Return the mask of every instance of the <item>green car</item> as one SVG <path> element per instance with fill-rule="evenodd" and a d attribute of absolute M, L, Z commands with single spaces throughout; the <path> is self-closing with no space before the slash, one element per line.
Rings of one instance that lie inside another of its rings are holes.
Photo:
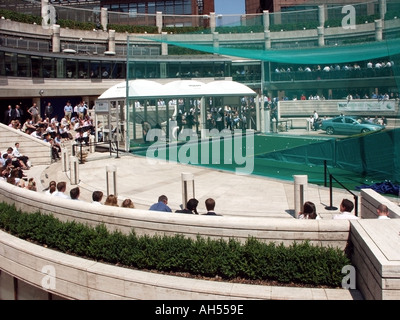
<path fill-rule="evenodd" d="M 339 116 L 334 118 L 325 120 L 322 121 L 321 128 L 322 130 L 326 131 L 326 133 L 330 135 L 335 134 L 356 134 L 382 130 L 385 128 L 383 125 L 377 124 L 372 123 L 360 117 L 346 116 Z"/>

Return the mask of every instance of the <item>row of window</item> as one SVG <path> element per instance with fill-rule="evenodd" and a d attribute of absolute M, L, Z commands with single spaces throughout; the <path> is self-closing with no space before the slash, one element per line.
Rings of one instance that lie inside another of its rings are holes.
<path fill-rule="evenodd" d="M 6 76 L 44 78 L 71 78 L 76 79 L 97 78 L 126 79 L 127 65 L 126 60 L 121 60 L 117 61 L 113 60 L 81 59 L 73 57 L 61 57 L 37 56 L 26 54 L 0 51 L 0 76 Z M 182 61 L 172 62 L 153 62 L 147 61 L 139 62 L 135 61 L 128 64 L 129 76 L 130 79 L 162 78 L 185 78 L 208 77 L 230 77 L 230 61 L 215 61 L 193 62 Z"/>
<path fill-rule="evenodd" d="M 191 0 L 169 0 L 165 1 L 159 1 L 141 2 L 123 3 L 109 4 L 105 4 L 102 6 L 110 11 L 128 12 L 133 18 L 136 13 L 143 14 L 156 14 L 156 12 L 163 12 L 164 14 L 179 15 L 189 15 L 193 14 L 192 9 L 192 5 Z"/>
<path fill-rule="evenodd" d="M 234 80 L 248 85 L 258 90 L 261 84 L 261 63 L 256 61 L 252 64 L 222 60 L 207 59 L 193 61 L 193 59 L 160 61 L 134 60 L 127 62 L 122 59 L 94 59 L 59 55 L 55 56 L 42 56 L 6 51 L 0 51 L 0 76 L 29 77 L 35 78 L 88 79 L 92 78 L 105 79 L 126 79 L 127 73 L 129 79 L 186 78 L 200 78 L 209 77 L 213 78 L 230 77 Z M 400 61 L 396 60 L 391 67 L 375 68 L 369 68 L 363 65 L 359 70 L 332 70 L 328 72 L 318 70 L 317 66 L 311 66 L 311 71 L 298 71 L 297 66 L 284 66 L 271 64 L 271 67 L 265 66 L 265 83 L 274 83 L 277 90 L 285 92 L 288 97 L 298 97 L 302 94 L 316 94 L 315 89 L 304 90 L 301 85 L 302 81 L 330 79 L 341 81 L 349 78 L 358 79 L 369 78 L 392 79 L 394 74 L 399 72 Z M 331 91 L 325 89 L 326 98 L 341 98 L 349 93 L 346 83 L 336 82 L 332 84 Z M 359 88 L 353 86 L 352 93 L 369 94 L 370 88 L 375 86 L 375 83 L 361 81 Z M 294 83 L 299 82 L 295 87 L 291 86 L 290 91 L 283 84 L 278 86 L 280 81 Z M 390 81 L 387 88 L 380 88 L 380 91 L 392 92 Z"/>

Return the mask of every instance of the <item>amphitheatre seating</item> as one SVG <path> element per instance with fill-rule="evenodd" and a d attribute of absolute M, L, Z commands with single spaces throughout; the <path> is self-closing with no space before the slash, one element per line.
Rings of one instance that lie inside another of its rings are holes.
<path fill-rule="evenodd" d="M 99 207 L 88 203 L 84 207 L 80 202 L 49 196 L 17 187 L 0 180 L 0 201 L 10 204 L 25 212 L 34 212 L 51 213 L 63 222 L 72 220 L 94 226 L 102 222 L 110 231 L 119 230 L 124 233 L 129 233 L 133 227 L 138 235 L 172 234 L 182 234 L 188 237 L 201 236 L 220 239 L 235 238 L 244 242 L 251 235 L 263 241 L 289 244 L 309 240 L 314 244 L 337 247 L 343 251 L 350 241 L 354 246 L 352 260 L 357 270 L 357 277 L 361 293 L 368 299 L 398 299 L 400 295 L 399 259 L 395 258 L 397 253 L 390 248 L 393 244 L 385 242 L 386 232 L 381 233 L 379 242 L 376 241 L 372 225 L 383 221 L 375 219 L 363 219 L 355 221 L 343 220 L 298 220 L 277 218 L 217 217 L 191 216 L 176 214 L 162 214 L 145 210 L 103 206 Z M 66 273 L 71 273 L 71 277 L 61 275 L 59 290 L 54 290 L 53 293 L 62 297 L 77 299 L 138 299 L 143 298 L 166 299 L 170 298 L 177 299 L 190 298 L 201 299 L 210 297 L 264 299 L 305 299 L 304 293 L 299 296 L 293 288 L 282 295 L 264 287 L 255 290 L 252 284 L 251 294 L 243 287 L 225 283 L 215 288 L 213 284 L 204 283 L 205 287 L 200 286 L 191 280 L 179 280 L 159 275 L 148 275 L 143 272 L 133 272 L 122 269 L 75 257 L 62 258 L 63 255 L 23 241 L 2 233 L 0 249 L 0 269 L 13 276 L 37 284 L 43 276 L 38 269 L 42 264 L 55 265 Z M 374 218 L 371 213 L 374 206 L 381 202 L 388 203 L 387 199 L 379 195 L 373 190 L 362 190 L 361 208 L 371 212 L 362 212 L 360 216 Z M 305 292 L 313 299 L 328 299 L 329 293 L 317 290 Z M 346 290 L 339 289 L 339 299 L 347 299 L 352 293 Z M 390 208 L 394 218 L 399 217 L 400 209 L 394 205 Z M 27 260 L 27 266 L 21 266 L 15 259 Z M 399 239 L 394 239 L 394 245 L 397 249 Z M 390 221 L 396 227 L 400 220 Z M 111 289 L 105 293 L 102 286 Z M 391 253 L 391 257 L 384 256 L 387 252 Z M 84 282 L 77 281 L 83 277 Z"/>
<path fill-rule="evenodd" d="M 51 148 L 50 144 L 33 137 L 23 132 L 14 129 L 7 126 L 3 124 L 0 124 L 0 150 L 4 150 L 10 147 L 14 147 L 15 142 L 20 142 L 20 153 L 27 155 L 30 159 L 32 165 L 50 165 L 52 160 L 51 152 Z M 29 153 L 25 151 L 29 149 Z"/>

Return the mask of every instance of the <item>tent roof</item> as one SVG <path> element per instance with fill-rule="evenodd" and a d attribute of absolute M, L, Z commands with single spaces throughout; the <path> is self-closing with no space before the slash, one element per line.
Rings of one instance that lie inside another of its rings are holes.
<path fill-rule="evenodd" d="M 176 80 L 163 84 L 150 80 L 129 80 L 129 98 L 135 98 L 139 99 L 148 98 L 164 98 L 213 96 L 254 96 L 257 94 L 252 89 L 238 82 L 227 80 L 217 80 L 206 83 L 196 80 Z M 116 99 L 120 98 L 125 99 L 126 95 L 126 80 L 106 90 L 98 99 L 102 100 L 109 99 Z"/>

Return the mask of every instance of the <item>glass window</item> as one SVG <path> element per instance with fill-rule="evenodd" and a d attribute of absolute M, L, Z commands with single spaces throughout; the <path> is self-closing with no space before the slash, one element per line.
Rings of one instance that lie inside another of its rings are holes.
<path fill-rule="evenodd" d="M 82 61 L 78 61 L 78 78 L 84 79 L 88 78 L 90 73 L 89 68 L 89 61 L 81 60 Z"/>
<path fill-rule="evenodd" d="M 18 76 L 27 77 L 31 77 L 31 68 L 30 57 L 26 55 L 18 54 L 18 70 L 17 74 Z"/>
<path fill-rule="evenodd" d="M 150 14 L 154 14 L 156 13 L 155 6 L 156 8 L 155 2 L 149 2 L 148 5 L 148 13 Z"/>
<path fill-rule="evenodd" d="M 121 79 L 125 78 L 126 72 L 126 64 L 121 62 L 117 62 L 114 66 L 113 74 L 112 77 L 114 78 Z"/>
<path fill-rule="evenodd" d="M 67 59 L 66 62 L 66 74 L 67 78 L 77 78 L 78 74 L 77 73 L 77 60 L 73 59 Z"/>
<path fill-rule="evenodd" d="M 137 63 L 135 64 L 134 73 L 134 78 L 138 79 L 142 79 L 145 78 L 146 73 L 145 70 L 145 63 Z"/>
<path fill-rule="evenodd" d="M 169 63 L 167 65 L 167 76 L 170 78 L 179 78 L 181 76 L 180 73 L 180 68 L 179 64 Z"/>
<path fill-rule="evenodd" d="M 0 74 L 1 76 L 5 76 L 6 75 L 5 68 L 5 54 L 4 52 L 0 52 Z"/>
<path fill-rule="evenodd" d="M 136 12 L 141 13 L 146 13 L 145 10 L 145 3 L 138 3 L 138 11 Z"/>
<path fill-rule="evenodd" d="M 166 12 L 165 7 L 165 3 L 163 2 L 157 2 L 156 5 L 156 12 L 161 12 L 165 13 Z"/>
<path fill-rule="evenodd" d="M 92 60 L 94 61 L 90 61 L 90 78 L 100 78 L 101 76 L 101 63 L 100 61 Z"/>
<path fill-rule="evenodd" d="M 192 12 L 191 0 L 190 2 L 190 0 L 184 0 L 183 5 L 183 14 L 188 14 L 189 16 Z"/>
<path fill-rule="evenodd" d="M 43 69 L 43 77 L 46 78 L 54 78 L 55 74 L 54 69 L 55 71 L 54 64 L 54 60 L 53 58 L 43 57 L 42 65 Z"/>
<path fill-rule="evenodd" d="M 40 57 L 32 56 L 31 59 L 32 73 L 32 77 L 43 77 L 43 74 L 42 69 L 43 71 L 42 64 L 42 58 Z"/>
<path fill-rule="evenodd" d="M 61 58 L 57 58 L 56 61 L 56 66 L 57 78 L 64 78 L 66 77 L 65 68 L 65 59 Z"/>
<path fill-rule="evenodd" d="M 111 77 L 112 68 L 112 64 L 111 62 L 103 61 L 102 64 L 101 73 L 101 77 L 105 79 L 107 79 Z"/>
<path fill-rule="evenodd" d="M 148 63 L 146 66 L 146 78 L 159 78 L 160 73 L 159 70 L 159 65 L 157 64 L 152 63 Z"/>
<path fill-rule="evenodd" d="M 7 76 L 17 76 L 18 65 L 17 64 L 17 55 L 14 53 L 5 53 L 5 71 Z"/>
<path fill-rule="evenodd" d="M 174 2 L 172 1 L 166 1 L 165 4 L 165 14 L 174 14 Z"/>

